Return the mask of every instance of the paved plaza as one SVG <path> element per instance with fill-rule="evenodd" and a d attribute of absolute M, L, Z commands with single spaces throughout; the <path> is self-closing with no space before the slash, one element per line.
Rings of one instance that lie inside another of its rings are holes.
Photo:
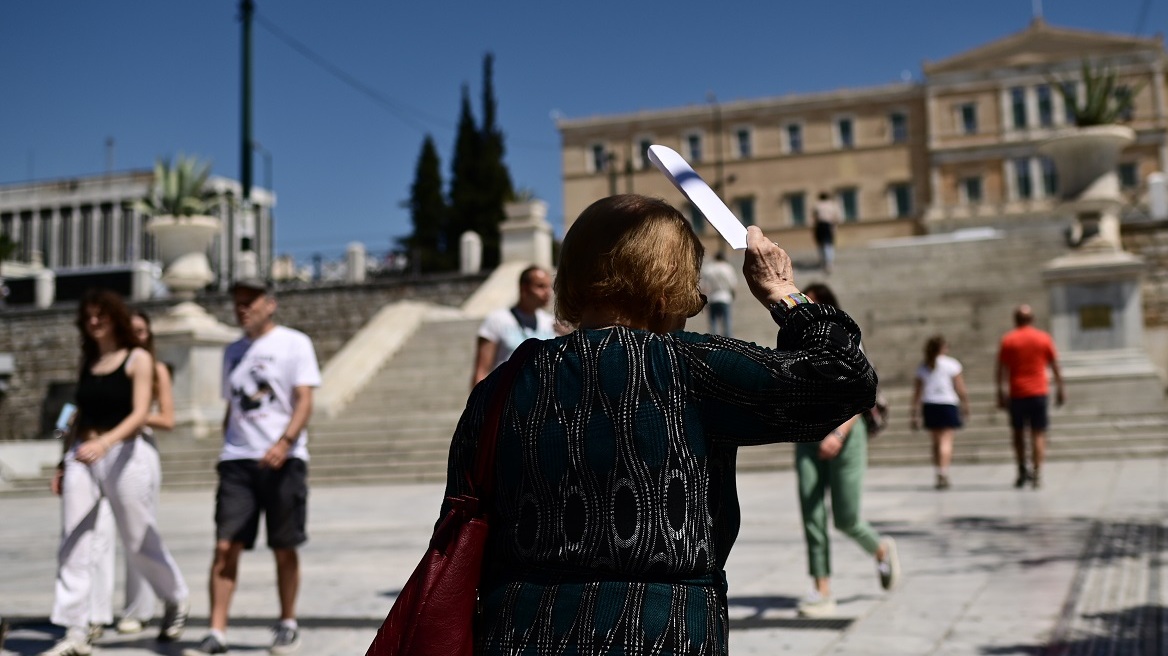
<path fill-rule="evenodd" d="M 935 492 L 929 468 L 879 468 L 868 471 L 864 513 L 878 530 L 897 537 L 905 574 L 901 587 L 890 593 L 881 592 L 871 560 L 838 533 L 833 533 L 834 589 L 840 605 L 836 619 L 799 620 L 793 607 L 809 588 L 793 471 L 745 474 L 738 477 L 744 524 L 728 565 L 732 654 L 903 654 L 988 655 L 1085 653 L 1166 654 L 1163 555 L 1168 494 L 1168 459 L 1051 463 L 1041 490 L 1013 490 L 1013 468 L 1004 464 L 955 467 L 952 491 Z M 310 543 L 304 550 L 300 615 L 306 656 L 362 655 L 396 592 L 422 553 L 443 492 L 440 485 L 316 487 L 311 495 Z M 37 654 L 61 634 L 46 621 L 51 604 L 57 543 L 58 501 L 49 497 L 0 499 L 0 613 L 14 624 L 2 656 Z M 203 636 L 208 610 L 206 585 L 212 538 L 212 490 L 163 493 L 160 527 L 194 592 L 191 622 L 181 644 L 156 644 L 152 633 L 126 638 L 107 630 L 94 653 L 111 655 L 176 654 Z M 273 563 L 268 551 L 245 554 L 229 637 L 235 654 L 265 653 L 276 606 Z"/>

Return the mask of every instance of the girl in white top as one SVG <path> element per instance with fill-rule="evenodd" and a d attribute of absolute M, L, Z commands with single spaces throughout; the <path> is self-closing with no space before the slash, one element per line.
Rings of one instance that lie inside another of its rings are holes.
<path fill-rule="evenodd" d="M 911 423 L 913 430 L 919 429 L 922 421 L 931 434 L 933 447 L 933 461 L 936 468 L 936 489 L 946 489 L 950 486 L 948 470 L 952 455 L 953 440 L 956 429 L 961 427 L 964 418 L 969 416 L 968 399 L 960 362 L 946 354 L 948 347 L 943 335 L 935 335 L 927 340 L 924 350 L 925 359 L 916 372 L 912 405 L 913 411 Z"/>

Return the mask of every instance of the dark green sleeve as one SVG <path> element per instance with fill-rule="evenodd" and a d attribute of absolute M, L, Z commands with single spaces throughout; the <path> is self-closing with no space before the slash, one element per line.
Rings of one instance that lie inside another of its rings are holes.
<path fill-rule="evenodd" d="M 806 304 L 790 310 L 774 350 L 738 340 L 690 333 L 677 333 L 675 337 L 687 366 L 691 392 L 699 408 L 707 439 L 741 445 L 791 441 L 817 441 L 851 417 L 874 405 L 877 377 L 865 355 L 859 350 L 860 329 L 846 313 L 823 304 Z"/>

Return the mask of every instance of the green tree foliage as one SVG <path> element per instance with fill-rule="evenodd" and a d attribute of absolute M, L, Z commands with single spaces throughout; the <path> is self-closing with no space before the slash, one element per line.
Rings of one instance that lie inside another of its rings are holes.
<path fill-rule="evenodd" d="M 484 239 L 484 255 L 491 253 L 495 259 L 484 258 L 484 263 L 490 266 L 498 265 L 499 225 L 505 220 L 504 203 L 512 200 L 514 195 L 511 178 L 504 162 L 505 148 L 503 134 L 496 121 L 496 100 L 493 87 L 493 54 L 487 53 L 484 57 L 482 102 L 483 122 L 481 133 L 481 168 L 483 176 L 484 214 L 479 221 Z"/>
<path fill-rule="evenodd" d="M 451 165 L 450 202 L 450 219 L 447 224 L 445 234 L 447 244 L 451 244 L 457 250 L 461 234 L 469 229 L 479 232 L 484 241 L 484 264 L 487 264 L 487 236 L 481 232 L 480 218 L 484 213 L 487 205 L 483 182 L 484 178 L 481 167 L 482 139 L 471 110 L 468 87 L 464 84 L 462 88 L 461 105 L 454 152 Z"/>
<path fill-rule="evenodd" d="M 448 218 L 448 208 L 443 192 L 439 157 L 431 136 L 426 134 L 418 159 L 410 195 L 409 205 L 413 227 L 413 234 L 403 241 L 410 251 L 410 257 L 418 259 L 422 272 L 449 270 L 456 266 L 458 255 L 458 244 L 448 242 L 444 233 L 445 224 Z"/>
<path fill-rule="evenodd" d="M 19 251 L 20 243 L 14 240 L 7 234 L 0 234 L 0 267 L 4 261 L 12 259 Z"/>

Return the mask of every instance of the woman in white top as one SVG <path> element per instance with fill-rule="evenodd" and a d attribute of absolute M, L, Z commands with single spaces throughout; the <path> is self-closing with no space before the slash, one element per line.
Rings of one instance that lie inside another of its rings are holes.
<path fill-rule="evenodd" d="M 933 461 L 936 468 L 936 489 L 947 489 L 950 485 L 948 470 L 952 455 L 953 440 L 956 429 L 961 427 L 964 418 L 969 416 L 969 404 L 960 362 L 947 355 L 948 346 L 943 336 L 935 335 L 927 340 L 924 350 L 925 360 L 916 372 L 912 406 L 912 430 L 919 429 L 922 421 L 931 434 L 933 447 Z"/>

